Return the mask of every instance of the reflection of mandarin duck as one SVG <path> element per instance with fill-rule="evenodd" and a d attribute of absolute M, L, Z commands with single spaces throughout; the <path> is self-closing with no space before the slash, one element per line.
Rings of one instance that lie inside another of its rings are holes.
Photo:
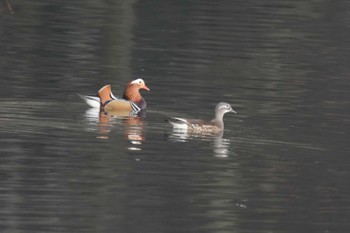
<path fill-rule="evenodd" d="M 133 117 L 129 116 L 124 116 L 120 117 L 120 115 L 117 117 L 113 117 L 116 115 L 110 115 L 112 114 L 102 111 L 100 111 L 99 119 L 98 124 L 98 131 L 99 135 L 98 138 L 103 139 L 108 139 L 110 133 L 112 129 L 116 127 L 116 124 L 111 124 L 109 123 L 113 120 L 121 120 L 122 122 L 125 138 L 131 142 L 133 144 L 140 144 L 142 143 L 140 142 L 144 140 L 143 133 L 143 119 L 142 117 L 134 116 Z"/>
<path fill-rule="evenodd" d="M 173 129 L 176 129 L 185 130 L 189 132 L 198 133 L 216 133 L 221 132 L 224 130 L 224 126 L 223 117 L 225 113 L 230 112 L 236 113 L 232 108 L 230 104 L 222 102 L 218 104 L 217 105 L 215 109 L 215 117 L 210 121 L 195 119 L 189 119 L 172 117 L 172 118 L 167 121 L 175 128 Z"/>
<path fill-rule="evenodd" d="M 144 140 L 143 133 L 143 119 L 140 117 L 128 117 L 124 119 L 125 127 L 125 132 L 124 130 L 125 136 L 126 138 L 134 144 L 141 144 L 141 140 L 142 142 Z"/>
<path fill-rule="evenodd" d="M 111 117 L 107 114 L 101 111 L 99 117 L 98 127 L 98 131 L 99 135 L 98 138 L 103 139 L 107 139 L 110 137 L 108 136 L 111 130 L 111 128 L 109 124 L 110 118 Z"/>
<path fill-rule="evenodd" d="M 125 89 L 123 94 L 123 98 L 116 98 L 113 94 L 111 90 L 111 85 L 107 85 L 101 88 L 98 92 L 98 97 L 90 96 L 79 96 L 90 106 L 96 108 L 103 108 L 104 111 L 109 112 L 138 112 L 145 109 L 147 105 L 145 100 L 140 94 L 139 90 L 142 89 L 149 91 L 150 90 L 142 79 L 135 79 L 137 80 L 130 81 L 127 85 Z"/>

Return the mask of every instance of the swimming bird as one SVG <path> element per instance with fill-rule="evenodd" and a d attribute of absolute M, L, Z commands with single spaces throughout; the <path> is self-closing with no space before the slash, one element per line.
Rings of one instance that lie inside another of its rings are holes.
<path fill-rule="evenodd" d="M 175 129 L 179 129 L 184 130 L 195 133 L 213 133 L 220 132 L 224 130 L 224 126 L 223 117 L 225 113 L 230 112 L 236 113 L 232 108 L 230 104 L 223 102 L 219 102 L 221 103 L 218 103 L 215 109 L 215 116 L 212 120 L 208 121 L 199 119 L 190 119 L 174 117 L 171 117 L 168 121 L 173 127 Z"/>
<path fill-rule="evenodd" d="M 149 91 L 150 90 L 146 85 L 143 79 L 139 79 L 133 80 L 128 83 L 125 89 L 123 94 L 123 98 L 118 98 L 114 96 L 111 90 L 111 85 L 109 84 L 102 87 L 98 92 L 98 96 L 85 96 L 79 95 L 90 107 L 97 108 L 102 108 L 103 110 L 108 112 L 113 111 L 131 111 L 138 112 L 142 110 L 146 109 L 147 105 L 145 100 L 140 94 L 139 90 L 142 89 Z"/>

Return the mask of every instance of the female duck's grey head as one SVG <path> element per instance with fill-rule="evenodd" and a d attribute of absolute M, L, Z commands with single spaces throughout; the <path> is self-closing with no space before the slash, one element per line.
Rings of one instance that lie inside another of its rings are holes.
<path fill-rule="evenodd" d="M 215 123 L 222 131 L 224 128 L 224 126 L 223 117 L 225 113 L 230 112 L 236 113 L 232 108 L 230 104 L 223 102 L 221 102 L 216 106 L 215 111 L 215 118 L 211 121 Z"/>
<path fill-rule="evenodd" d="M 219 105 L 218 103 L 215 109 L 215 112 L 216 118 L 222 118 L 225 113 L 230 112 L 236 113 L 237 112 L 233 110 L 230 104 L 224 102 L 220 102 Z"/>

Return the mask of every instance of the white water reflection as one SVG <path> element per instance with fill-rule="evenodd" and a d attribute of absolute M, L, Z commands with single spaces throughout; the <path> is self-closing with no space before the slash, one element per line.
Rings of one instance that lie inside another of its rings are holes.
<path fill-rule="evenodd" d="M 230 139 L 224 138 L 222 137 L 222 133 L 220 137 L 215 137 L 213 141 L 213 148 L 214 154 L 216 157 L 227 158 L 230 152 L 230 146 L 231 144 Z"/>

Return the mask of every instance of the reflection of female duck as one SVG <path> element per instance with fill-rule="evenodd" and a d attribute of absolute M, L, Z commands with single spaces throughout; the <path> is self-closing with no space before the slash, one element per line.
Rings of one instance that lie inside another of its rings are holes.
<path fill-rule="evenodd" d="M 230 147 L 230 139 L 223 138 L 223 131 L 214 133 L 207 133 L 209 132 L 203 133 L 193 132 L 185 130 L 178 130 L 174 129 L 172 133 L 169 137 L 170 140 L 174 142 L 187 142 L 191 140 L 198 140 L 207 142 L 211 142 L 211 144 L 214 154 L 215 157 L 219 157 L 224 158 L 230 156 L 228 155 L 233 153 L 233 152 Z"/>
<path fill-rule="evenodd" d="M 230 112 L 236 113 L 232 108 L 230 104 L 222 102 L 218 104 L 217 105 L 215 109 L 215 117 L 210 121 L 201 120 L 197 119 L 189 119 L 172 117 L 172 118 L 167 121 L 175 128 L 173 129 L 180 129 L 185 130 L 189 132 L 200 133 L 215 133 L 220 132 L 224 130 L 224 126 L 223 117 L 225 113 Z"/>
<path fill-rule="evenodd" d="M 111 85 L 106 85 L 98 91 L 98 97 L 90 96 L 80 96 L 90 107 L 97 108 L 101 107 L 104 111 L 109 112 L 114 112 L 114 115 L 120 115 L 116 112 L 138 112 L 145 109 L 147 105 L 145 100 L 140 94 L 139 90 L 142 89 L 149 91 L 150 90 L 142 79 L 135 79 L 137 80 L 130 81 L 127 85 L 125 89 L 123 94 L 123 98 L 116 98 L 113 94 L 111 90 Z"/>

